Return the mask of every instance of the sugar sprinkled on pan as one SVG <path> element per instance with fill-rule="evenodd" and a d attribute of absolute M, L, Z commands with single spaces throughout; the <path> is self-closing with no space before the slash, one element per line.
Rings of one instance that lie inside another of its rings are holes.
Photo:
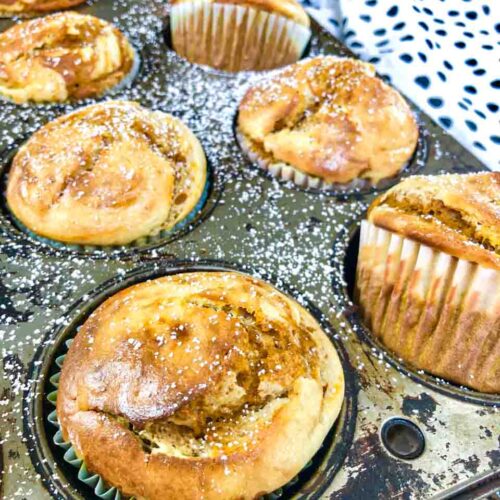
<path fill-rule="evenodd" d="M 195 262 L 213 259 L 248 267 L 256 275 L 271 280 L 279 288 L 286 289 L 290 286 L 302 292 L 298 299 L 303 303 L 310 301 L 325 313 L 334 326 L 334 336 L 357 352 L 352 361 L 357 365 L 365 388 L 377 386 L 387 390 L 382 396 L 370 393 L 388 405 L 398 405 L 400 400 L 386 388 L 406 386 L 413 395 L 424 390 L 424 386 L 410 386 L 407 377 L 395 371 L 379 348 L 365 347 L 372 357 L 368 358 L 359 346 L 357 334 L 345 319 L 345 310 L 351 306 L 340 286 L 332 289 L 332 283 L 344 285 L 344 259 L 350 232 L 367 208 L 369 197 L 351 197 L 341 200 L 325 195 L 302 192 L 289 185 L 264 178 L 255 167 L 248 164 L 234 139 L 233 126 L 238 102 L 250 85 L 269 75 L 241 74 L 229 77 L 183 63 L 176 54 L 166 50 L 163 43 L 161 14 L 164 8 L 164 1 L 142 3 L 119 0 L 104 8 L 102 0 L 91 7 L 92 11 L 116 23 L 128 36 L 141 57 L 141 68 L 132 85 L 104 97 L 136 100 L 143 106 L 168 112 L 183 120 L 199 138 L 216 175 L 225 187 L 220 203 L 201 225 L 178 240 L 140 256 L 132 252 L 125 256 L 111 253 L 97 257 L 50 249 L 9 227 L 3 218 L 0 230 L 0 248 L 2 271 L 0 279 L 0 334 L 5 382 L 0 402 L 0 416 L 5 424 L 1 442 L 6 452 L 6 469 L 17 475 L 16 487 L 9 492 L 16 497 L 34 498 L 43 494 L 43 489 L 31 466 L 23 424 L 22 390 L 28 404 L 43 396 L 31 389 L 40 387 L 26 373 L 34 352 L 40 346 L 53 344 L 54 339 L 46 335 L 57 326 L 65 326 L 93 297 L 94 291 L 109 279 L 123 280 L 133 270 L 145 264 L 151 271 L 164 272 L 174 257 Z M 0 151 L 17 145 L 50 120 L 95 100 L 61 105 L 17 106 L 3 102 L 0 107 Z M 359 425 L 365 434 L 376 419 L 387 413 L 377 413 L 365 398 Z M 434 393 L 441 406 L 436 413 L 444 424 L 435 423 L 438 432 L 450 431 L 444 406 L 447 398 Z M 451 168 L 446 145 L 437 147 L 433 137 L 434 152 L 438 148 L 443 162 L 432 170 Z M 346 468 L 354 477 L 363 477 L 363 466 L 347 461 Z M 449 463 L 459 458 L 463 448 L 446 452 Z M 479 419 L 478 412 L 491 410 L 467 406 L 472 418 Z M 451 483 L 451 475 L 444 469 L 443 487 Z M 477 452 L 481 463 L 487 463 L 485 448 Z M 67 315 L 70 305 L 83 298 L 75 310 Z M 374 371 L 370 363 L 382 364 L 381 368 Z M 313 56 L 319 48 L 318 42 L 313 42 Z"/>

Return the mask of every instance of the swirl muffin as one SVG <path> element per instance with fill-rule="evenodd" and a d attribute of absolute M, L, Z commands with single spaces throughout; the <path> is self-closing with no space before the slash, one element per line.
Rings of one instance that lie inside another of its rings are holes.
<path fill-rule="evenodd" d="M 394 353 L 417 368 L 454 382 L 483 392 L 500 393 L 500 173 L 481 173 L 477 174 L 408 178 L 374 201 L 368 212 L 368 220 L 362 222 L 356 286 L 357 301 L 366 324 L 377 338 Z"/>
<path fill-rule="evenodd" d="M 97 96 L 117 85 L 132 74 L 136 64 L 136 58 L 133 49 L 124 35 L 116 28 L 105 21 L 92 16 L 79 14 L 75 12 L 66 12 L 20 23 L 0 34 L 0 94 L 16 103 L 35 102 L 61 102 L 71 99 L 79 99 Z"/>
<path fill-rule="evenodd" d="M 82 3 L 86 0 L 0 0 L 0 17 L 25 16 L 35 15 L 70 8 Z"/>
<path fill-rule="evenodd" d="M 65 440 L 69 441 L 90 472 L 99 474 L 109 485 L 117 487 L 122 494 L 149 499 L 254 499 L 283 485 L 293 478 L 316 452 L 339 414 L 344 394 L 343 372 L 335 349 L 316 321 L 301 306 L 262 281 L 235 272 L 197 272 L 170 276 L 142 283 L 123 290 L 106 301 L 92 314 L 79 331 L 64 361 L 57 397 L 57 414 Z"/>
<path fill-rule="evenodd" d="M 237 129 L 240 143 L 251 159 L 275 176 L 292 181 L 301 186 L 329 189 L 335 184 L 343 185 L 362 178 L 372 184 L 396 175 L 409 161 L 417 144 L 418 128 L 410 108 L 398 92 L 376 77 L 374 69 L 371 65 L 352 59 L 342 59 L 331 56 L 323 56 L 299 62 L 248 89 L 239 107 Z"/>
<path fill-rule="evenodd" d="M 13 160 L 7 182 L 7 203 L 14 216 L 30 230 L 40 236 L 61 242 L 85 245 L 120 245 L 170 229 L 189 215 L 200 201 L 206 183 L 206 161 L 201 145 L 189 129 L 179 120 L 168 114 L 147 110 L 132 102 L 111 101 L 80 109 L 50 122 L 35 133 L 20 149 Z"/>
<path fill-rule="evenodd" d="M 310 37 L 310 20 L 302 6 L 295 0 L 173 0 L 170 18 L 171 35 L 174 50 L 191 62 L 233 72 L 245 70 L 264 70 L 280 67 L 297 61 L 304 50 Z"/>

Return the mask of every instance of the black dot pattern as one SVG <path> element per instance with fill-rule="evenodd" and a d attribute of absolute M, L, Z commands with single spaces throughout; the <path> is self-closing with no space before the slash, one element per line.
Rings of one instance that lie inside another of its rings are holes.
<path fill-rule="evenodd" d="M 494 0 L 412 0 L 405 2 L 393 0 L 303 0 L 305 4 L 332 11 L 330 25 L 333 32 L 362 59 L 376 65 L 378 73 L 404 92 L 436 121 L 491 168 L 500 170 L 499 116 L 500 86 L 498 62 L 500 23 L 495 15 Z"/>

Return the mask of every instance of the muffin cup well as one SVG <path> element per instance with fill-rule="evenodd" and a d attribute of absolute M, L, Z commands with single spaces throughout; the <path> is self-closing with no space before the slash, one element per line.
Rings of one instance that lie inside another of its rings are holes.
<path fill-rule="evenodd" d="M 360 307 L 365 324 L 388 349 L 417 368 L 481 392 L 500 393 L 499 380 L 495 373 L 500 357 L 498 342 L 500 323 L 500 272 L 463 260 L 378 227 L 367 221 L 361 223 L 360 244 L 355 287 L 355 300 Z"/>
<path fill-rule="evenodd" d="M 191 62 L 210 66 L 214 68 L 233 72 L 247 70 L 262 70 L 280 67 L 294 62 L 299 59 L 307 44 L 311 35 L 310 29 L 283 16 L 259 10 L 252 7 L 214 3 L 202 0 L 177 3 L 172 7 L 170 16 L 172 41 L 175 51 Z"/>

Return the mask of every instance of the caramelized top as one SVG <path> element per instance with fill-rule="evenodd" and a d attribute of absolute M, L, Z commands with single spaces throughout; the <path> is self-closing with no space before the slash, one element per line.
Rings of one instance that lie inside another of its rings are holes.
<path fill-rule="evenodd" d="M 256 8 L 257 9 L 281 15 L 294 21 L 304 26 L 309 27 L 310 23 L 309 17 L 298 1 L 294 0 L 204 0 L 212 3 L 223 4 L 231 4 Z M 172 4 L 177 4 L 191 0 L 172 0 Z"/>
<path fill-rule="evenodd" d="M 406 179 L 375 200 L 369 210 L 368 219 L 377 225 L 411 238 L 455 256 L 500 270 L 500 172 L 489 173 L 444 175 L 424 177 L 416 176 Z"/>
<path fill-rule="evenodd" d="M 179 274 L 135 285 L 108 299 L 86 322 L 79 332 L 64 363 L 61 385 L 64 396 L 58 403 L 58 412 L 63 424 L 76 412 L 97 411 L 118 418 L 158 452 L 174 452 L 190 456 L 205 455 L 212 456 L 246 447 L 256 431 L 252 416 L 264 424 L 263 409 L 271 412 L 291 396 L 298 379 L 310 379 L 326 388 L 327 371 L 321 372 L 325 354 L 318 336 L 323 334 L 314 320 L 298 305 L 266 284 L 235 272 Z"/>
<path fill-rule="evenodd" d="M 103 245 L 126 244 L 142 236 L 146 236 L 171 227 L 188 215 L 199 200 L 205 184 L 206 164 L 201 146 L 189 129 L 177 119 L 164 113 L 150 111 L 130 102 L 110 101 L 81 109 L 50 122 L 34 134 L 15 156 L 9 174 L 7 190 L 7 199 L 9 207 L 21 222 L 39 235 L 70 243 Z"/>
<path fill-rule="evenodd" d="M 30 101 L 64 101 L 68 99 L 78 99 L 97 95 L 117 84 L 131 71 L 134 60 L 134 52 L 128 41 L 120 31 L 105 21 L 92 16 L 79 14 L 75 12 L 66 12 L 20 23 L 0 34 L 0 93 L 19 103 Z"/>
<path fill-rule="evenodd" d="M 300 62 L 290 66 L 269 79 L 261 82 L 248 90 L 239 107 L 238 129 L 256 151 L 272 163 L 284 162 L 308 174 L 320 177 L 328 182 L 345 183 L 359 177 L 366 178 L 375 183 L 381 179 L 395 175 L 410 159 L 416 146 L 418 135 L 418 128 L 410 109 L 400 94 L 375 76 L 375 71 L 371 65 L 351 59 L 341 59 L 331 56 L 323 56 Z"/>

